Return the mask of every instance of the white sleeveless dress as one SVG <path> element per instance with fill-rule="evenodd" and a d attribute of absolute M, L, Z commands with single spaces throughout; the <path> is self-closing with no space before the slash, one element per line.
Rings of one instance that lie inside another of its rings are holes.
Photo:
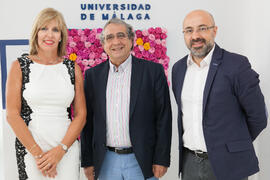
<path fill-rule="evenodd" d="M 70 107 L 74 97 L 74 82 L 75 84 L 74 62 L 66 59 L 61 63 L 53 65 L 43 65 L 34 62 L 25 55 L 19 58 L 18 59 L 21 67 L 23 79 L 22 86 L 22 102 L 21 115 L 37 143 L 42 149 L 45 152 L 57 146 L 64 137 L 71 122 L 70 115 Z M 51 178 L 43 176 L 37 167 L 34 158 L 20 142 L 17 138 L 15 144 L 19 177 L 20 180 L 46 180 Z M 79 144 L 76 140 L 64 156 L 57 166 L 57 176 L 53 180 L 79 180 L 79 175 L 80 162 L 79 157 Z"/>

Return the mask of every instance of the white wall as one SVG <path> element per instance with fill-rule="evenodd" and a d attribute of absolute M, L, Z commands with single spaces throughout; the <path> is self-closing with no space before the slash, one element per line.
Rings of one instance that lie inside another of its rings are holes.
<path fill-rule="evenodd" d="M 101 1 L 95 0 L 89 1 L 57 0 L 59 1 L 49 0 L 30 0 L 26 1 L 16 0 L 1 0 L 0 13 L 0 20 L 1 26 L 0 39 L 24 39 L 29 38 L 32 23 L 34 18 L 40 10 L 46 7 L 54 7 L 62 12 L 69 28 L 91 28 L 102 27 L 105 22 L 101 21 L 87 21 L 81 22 L 79 15 L 79 4 L 84 2 L 89 3 L 99 2 L 100 3 L 113 3 L 117 2 L 122 3 L 150 3 L 152 6 L 150 13 L 151 21 L 128 21 L 133 25 L 135 29 L 142 29 L 154 26 L 166 27 L 168 31 L 167 45 L 168 49 L 167 53 L 170 58 L 170 70 L 174 63 L 188 52 L 183 41 L 183 36 L 181 32 L 182 25 L 182 21 L 186 13 L 194 9 L 204 9 L 209 11 L 214 15 L 218 28 L 219 26 L 216 42 L 222 47 L 230 51 L 236 52 L 247 56 L 255 70 L 260 74 L 261 86 L 267 106 L 270 107 L 270 74 L 268 69 L 270 68 L 270 13 L 268 9 L 270 6 L 270 2 L 266 0 L 218 0 L 191 0 L 187 1 L 175 0 L 166 1 L 162 0 L 139 0 L 135 1 L 127 0 L 111 0 Z M 256 149 L 260 164 L 261 172 L 249 179 L 256 180 L 270 180 L 270 175 L 269 167 L 270 157 L 269 155 L 270 149 L 269 141 L 270 137 L 270 128 L 268 127 L 259 137 L 255 142 Z M 177 113 L 176 108 L 176 104 L 172 94 L 171 94 L 173 113 L 173 130 L 172 153 L 172 164 L 166 176 L 161 179 L 168 180 L 177 179 L 178 157 L 178 147 L 176 117 Z M 14 174 L 15 166 L 8 169 L 8 174 Z M 12 137 L 9 133 L 4 134 L 5 139 Z M 13 156 L 8 150 L 5 155 Z M 14 148 L 13 147 L 5 147 L 5 149 Z M 6 167 L 8 162 L 4 162 Z M 5 178 L 8 180 L 14 178 Z"/>

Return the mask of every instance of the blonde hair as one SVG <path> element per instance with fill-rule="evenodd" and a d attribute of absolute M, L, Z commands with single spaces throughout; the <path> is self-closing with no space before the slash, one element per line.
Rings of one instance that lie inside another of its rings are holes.
<path fill-rule="evenodd" d="M 61 57 L 65 55 L 66 53 L 67 35 L 68 37 L 67 28 L 64 19 L 61 13 L 56 10 L 52 8 L 46 8 L 41 11 L 36 18 L 36 19 L 33 26 L 30 41 L 30 55 L 36 55 L 38 52 L 38 33 L 41 28 L 45 25 L 49 23 L 50 21 L 55 20 L 58 22 L 58 25 L 61 32 L 61 40 L 58 45 L 57 55 Z"/>

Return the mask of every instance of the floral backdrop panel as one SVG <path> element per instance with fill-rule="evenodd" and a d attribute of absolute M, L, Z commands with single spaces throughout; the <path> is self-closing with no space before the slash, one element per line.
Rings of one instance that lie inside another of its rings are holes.
<path fill-rule="evenodd" d="M 67 57 L 72 60 L 76 61 L 81 68 L 83 73 L 88 69 L 97 65 L 108 59 L 107 55 L 103 49 L 99 39 L 102 29 L 98 28 L 96 29 L 69 29 L 68 32 Z M 162 64 L 167 78 L 168 76 L 168 70 L 169 58 L 166 54 L 167 50 L 166 43 L 167 34 L 167 30 L 160 27 L 152 28 L 141 30 L 136 30 L 135 32 L 134 47 L 132 53 L 136 57 Z"/>

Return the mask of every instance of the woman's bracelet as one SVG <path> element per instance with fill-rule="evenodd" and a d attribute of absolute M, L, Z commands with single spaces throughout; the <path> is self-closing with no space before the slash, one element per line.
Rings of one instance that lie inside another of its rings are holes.
<path fill-rule="evenodd" d="M 34 144 L 29 150 L 30 153 L 36 146 L 37 148 L 37 144 Z"/>
<path fill-rule="evenodd" d="M 35 159 L 39 159 L 43 156 L 41 154 L 39 155 L 34 156 Z"/>

